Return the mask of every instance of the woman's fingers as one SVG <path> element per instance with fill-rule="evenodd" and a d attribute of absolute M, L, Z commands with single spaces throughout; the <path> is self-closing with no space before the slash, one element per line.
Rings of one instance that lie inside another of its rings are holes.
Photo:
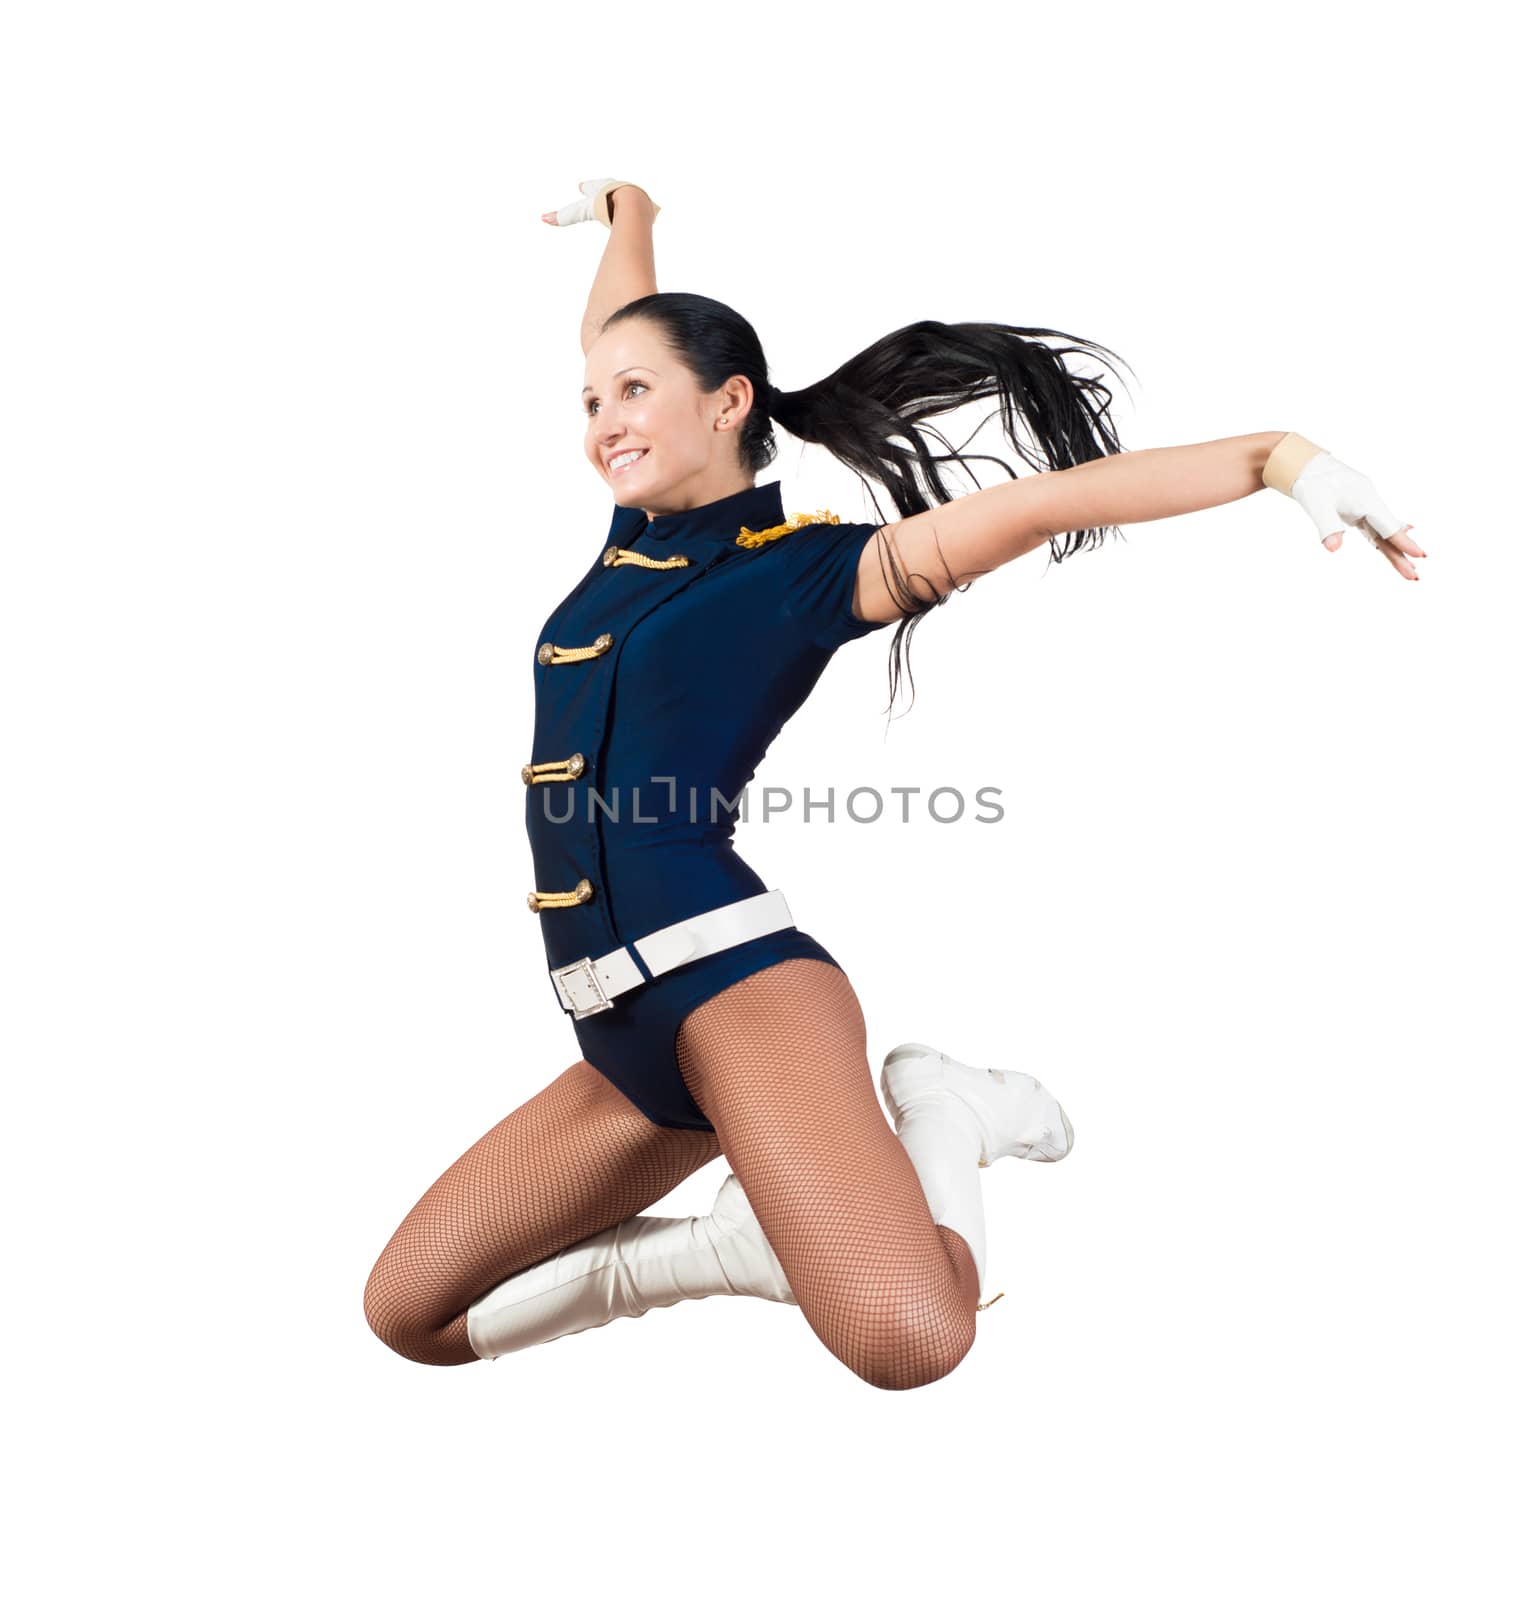
<path fill-rule="evenodd" d="M 1405 529 L 1389 537 L 1376 535 L 1377 546 L 1400 574 L 1409 579 L 1419 580 L 1419 576 L 1412 564 L 1411 555 L 1421 556 L 1425 554 L 1409 536 L 1410 525 Z"/>
<path fill-rule="evenodd" d="M 571 202 L 546 215 L 558 226 L 568 226 L 578 223 L 593 220 L 595 215 L 593 201 L 585 195 Z"/>
<path fill-rule="evenodd" d="M 1388 537 L 1379 534 L 1370 526 L 1368 518 L 1353 519 L 1350 524 L 1364 533 L 1402 576 L 1420 582 L 1420 576 L 1412 565 L 1411 557 L 1423 558 L 1426 554 L 1410 535 L 1411 524 Z M 1339 529 L 1321 541 L 1324 548 L 1330 552 L 1340 550 L 1344 535 Z"/>
<path fill-rule="evenodd" d="M 613 180 L 591 180 L 579 184 L 580 195 L 578 199 L 567 203 L 554 210 L 542 213 L 542 221 L 550 225 L 564 227 L 587 221 L 594 220 L 595 215 L 592 191 L 602 188 L 603 184 Z"/>

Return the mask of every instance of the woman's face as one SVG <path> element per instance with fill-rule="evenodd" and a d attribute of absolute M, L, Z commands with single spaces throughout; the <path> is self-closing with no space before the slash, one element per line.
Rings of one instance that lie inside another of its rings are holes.
<path fill-rule="evenodd" d="M 712 502 L 753 482 L 738 461 L 737 433 L 752 404 L 752 386 L 745 377 L 730 378 L 720 390 L 702 395 L 691 372 L 672 355 L 651 322 L 634 317 L 617 324 L 594 343 L 587 352 L 582 402 L 586 419 L 585 452 L 622 507 L 644 507 L 657 514 Z M 623 460 L 637 451 L 645 452 L 626 465 Z"/>

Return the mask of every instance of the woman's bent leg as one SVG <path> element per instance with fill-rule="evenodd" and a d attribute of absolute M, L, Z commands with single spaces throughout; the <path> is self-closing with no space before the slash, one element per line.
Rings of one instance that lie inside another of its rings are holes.
<path fill-rule="evenodd" d="M 579 1241 L 637 1215 L 721 1152 L 711 1132 L 666 1128 L 652 1122 L 587 1061 L 579 1061 L 490 1130 L 436 1180 L 403 1220 L 371 1271 L 364 1294 L 365 1316 L 376 1335 L 397 1354 L 429 1365 L 455 1365 L 477 1360 L 466 1333 L 466 1309 L 496 1284 Z"/>
<path fill-rule="evenodd" d="M 807 1320 L 823 1344 L 863 1379 L 880 1388 L 910 1388 L 934 1381 L 954 1369 L 974 1343 L 979 1287 L 971 1249 L 959 1234 L 934 1222 L 913 1163 L 881 1111 L 868 1064 L 864 1017 L 846 975 L 828 962 L 797 958 L 761 970 L 731 985 L 692 1011 L 679 1030 L 677 1057 L 686 1085 L 716 1129 L 722 1152 L 741 1182 Z"/>

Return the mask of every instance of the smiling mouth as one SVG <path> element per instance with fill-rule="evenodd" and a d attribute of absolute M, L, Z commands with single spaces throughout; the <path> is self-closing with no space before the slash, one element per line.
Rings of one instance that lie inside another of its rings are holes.
<path fill-rule="evenodd" d="M 644 450 L 639 454 L 633 455 L 629 461 L 618 467 L 609 468 L 610 476 L 619 475 L 629 470 L 645 458 L 646 454 L 650 453 L 650 450 Z"/>

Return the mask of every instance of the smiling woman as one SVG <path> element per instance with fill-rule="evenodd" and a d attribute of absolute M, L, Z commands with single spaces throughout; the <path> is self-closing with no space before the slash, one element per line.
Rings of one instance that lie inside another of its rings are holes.
<path fill-rule="evenodd" d="M 1074 1131 L 1056 1099 L 1029 1073 L 967 1066 L 928 1044 L 897 1044 L 882 1063 L 885 1122 L 869 1073 L 864 1016 L 844 970 L 732 847 L 739 799 L 771 743 L 845 644 L 899 621 L 890 659 L 891 706 L 906 629 L 977 576 L 1044 542 L 1061 561 L 1119 525 L 1221 504 L 1266 485 L 1294 493 L 1325 535 L 1338 516 L 1405 538 L 1363 479 L 1296 435 L 1254 434 L 1166 450 L 1124 453 L 1106 413 L 1106 386 L 1069 370 L 1066 355 L 1107 352 L 1044 327 L 919 321 L 882 337 L 810 387 L 784 395 L 772 387 L 759 337 L 738 311 L 704 295 L 657 292 L 651 273 L 652 202 L 641 190 L 605 179 L 584 187 L 587 202 L 614 201 L 610 238 L 584 321 L 584 451 L 614 500 L 608 527 L 589 569 L 545 621 L 531 654 L 536 699 L 525 808 L 547 971 L 584 1057 L 469 1150 L 418 1203 L 372 1273 L 365 1306 L 380 1337 L 419 1361 L 487 1359 L 687 1297 L 743 1293 L 796 1304 L 819 1340 L 855 1373 L 878 1388 L 913 1388 L 951 1372 L 972 1345 L 987 1261 L 979 1171 L 1004 1154 L 1055 1163 L 1071 1151 Z M 786 512 L 778 483 L 755 481 L 776 456 L 772 419 L 884 489 L 901 513 L 894 523 L 843 523 L 830 512 Z M 965 456 L 926 450 L 925 421 L 977 399 L 997 399 L 1007 439 L 1036 474 L 953 499 L 938 469 Z M 638 1212 L 719 1153 L 733 1170 L 708 1218 L 659 1219 Z"/>
<path fill-rule="evenodd" d="M 979 395 L 992 374 L 1024 417 L 1048 429 L 1047 458 L 1069 464 L 1117 443 L 1090 397 L 1099 387 L 1068 375 L 1057 353 L 1005 326 L 917 324 L 881 340 L 819 384 L 790 395 L 774 390 L 756 332 L 732 307 L 696 294 L 659 294 L 651 282 L 651 201 L 623 186 L 584 325 L 584 452 L 614 501 L 606 537 L 587 573 L 548 617 L 532 650 L 536 703 L 525 807 L 543 941 L 555 998 L 570 1017 L 584 1057 L 475 1145 L 423 1197 L 378 1261 L 365 1297 L 372 1327 L 403 1355 L 444 1364 L 507 1352 L 698 1294 L 748 1294 L 796 1304 L 818 1338 L 852 1371 L 879 1388 L 913 1388 L 949 1373 L 971 1347 L 986 1263 L 979 1169 L 1004 1153 L 1052 1163 L 1068 1153 L 1073 1133 L 1055 1098 L 1029 1073 L 971 1068 L 921 1044 L 897 1047 L 882 1072 L 893 1128 L 873 1090 L 860 1005 L 840 964 L 733 848 L 738 798 L 781 727 L 803 704 L 840 648 L 896 620 L 908 624 L 945 597 L 886 563 L 881 594 L 855 592 L 879 526 L 784 507 L 778 482 L 755 482 L 776 455 L 773 419 L 879 479 L 911 515 L 948 496 L 918 434 L 922 418 Z M 709 1218 L 656 1220 L 637 1213 L 719 1153 L 734 1170 Z"/>

